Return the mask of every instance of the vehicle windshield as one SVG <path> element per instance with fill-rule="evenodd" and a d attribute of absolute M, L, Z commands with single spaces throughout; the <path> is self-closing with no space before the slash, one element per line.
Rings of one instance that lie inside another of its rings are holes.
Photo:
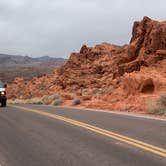
<path fill-rule="evenodd" d="M 4 86 L 2 82 L 0 80 L 0 88 L 4 88 Z"/>

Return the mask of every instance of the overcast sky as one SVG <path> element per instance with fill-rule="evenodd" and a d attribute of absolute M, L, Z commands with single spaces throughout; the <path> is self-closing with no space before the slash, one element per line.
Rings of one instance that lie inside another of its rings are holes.
<path fill-rule="evenodd" d="M 80 50 L 80 47 L 84 44 L 91 46 L 103 42 L 107 42 L 120 45 L 127 44 L 130 40 L 133 22 L 136 20 L 141 20 L 145 15 L 158 20 L 166 20 L 166 0 L 0 0 L 0 53 L 28 55 L 36 57 L 45 55 L 57 57 L 68 57 L 71 52 Z"/>

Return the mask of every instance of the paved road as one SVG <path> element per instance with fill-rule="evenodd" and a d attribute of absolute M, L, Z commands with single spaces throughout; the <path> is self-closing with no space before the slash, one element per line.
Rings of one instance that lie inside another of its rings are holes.
<path fill-rule="evenodd" d="M 110 113 L 89 111 L 77 109 L 35 105 L 19 105 L 19 106 L 30 109 L 26 110 L 9 106 L 6 108 L 0 108 L 0 166 L 148 166 L 166 166 L 166 157 L 157 154 L 146 150 L 146 146 L 140 148 L 132 143 L 126 143 L 125 141 L 110 137 L 100 131 L 95 131 L 99 129 L 89 129 L 86 124 L 107 130 L 120 135 L 139 140 L 164 150 L 162 154 L 166 155 L 166 121 L 155 120 L 142 118 L 133 117 L 125 115 L 119 115 Z M 83 124 L 78 123 L 83 121 Z M 71 119 L 75 120 L 74 123 Z"/>

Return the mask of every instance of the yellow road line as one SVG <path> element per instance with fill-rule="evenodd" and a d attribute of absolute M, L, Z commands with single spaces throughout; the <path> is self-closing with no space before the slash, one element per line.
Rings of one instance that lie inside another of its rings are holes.
<path fill-rule="evenodd" d="M 104 129 L 91 125 L 90 125 L 86 123 L 81 122 L 67 118 L 54 114 L 46 112 L 44 112 L 34 109 L 18 106 L 11 105 L 13 106 L 11 107 L 17 108 L 21 110 L 32 112 L 45 116 L 55 119 L 57 119 L 71 124 L 77 126 L 84 128 L 108 137 L 121 141 L 139 148 L 144 150 L 166 158 L 166 149 L 163 149 L 156 146 L 154 146 L 150 144 L 145 143 L 141 141 L 137 140 L 121 135 Z"/>

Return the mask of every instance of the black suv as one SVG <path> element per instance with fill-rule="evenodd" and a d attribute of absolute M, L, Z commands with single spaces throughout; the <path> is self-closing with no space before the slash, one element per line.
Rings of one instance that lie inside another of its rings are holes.
<path fill-rule="evenodd" d="M 0 99 L 1 107 L 6 107 L 7 98 L 6 95 L 6 89 L 7 85 L 2 83 L 0 80 Z"/>

